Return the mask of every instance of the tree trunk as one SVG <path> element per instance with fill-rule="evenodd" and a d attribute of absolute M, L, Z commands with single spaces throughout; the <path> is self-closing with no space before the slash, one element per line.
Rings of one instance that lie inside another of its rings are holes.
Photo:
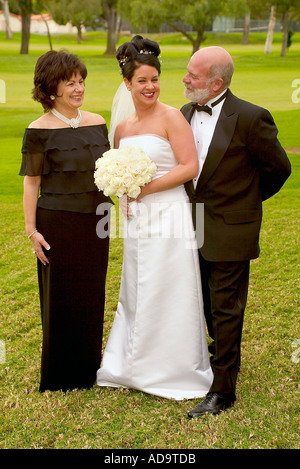
<path fill-rule="evenodd" d="M 116 51 L 116 46 L 117 40 L 116 36 L 117 18 L 117 14 L 115 5 L 105 5 L 106 17 L 108 30 L 107 31 L 107 47 L 105 53 L 105 55 L 115 55 Z"/>
<path fill-rule="evenodd" d="M 288 41 L 288 26 L 289 12 L 290 11 L 286 10 L 283 17 L 283 38 L 281 52 L 281 56 L 285 56 L 286 54 L 287 45 Z"/>
<path fill-rule="evenodd" d="M 6 37 L 8 40 L 12 39 L 12 32 L 10 26 L 10 22 L 9 9 L 8 0 L 1 0 L 1 2 L 3 6 L 3 10 L 5 19 L 6 29 Z"/>
<path fill-rule="evenodd" d="M 81 24 L 77 25 L 76 24 L 77 30 L 77 43 L 80 44 L 82 39 L 82 28 Z"/>
<path fill-rule="evenodd" d="M 31 14 L 26 12 L 22 11 L 22 29 L 21 27 L 22 33 L 21 49 L 20 52 L 22 54 L 28 54 L 29 48 L 30 28 L 31 18 Z"/>
<path fill-rule="evenodd" d="M 117 18 L 116 35 L 116 44 L 117 44 L 119 40 L 122 27 L 122 20 L 120 16 L 118 15 L 117 14 Z"/>
<path fill-rule="evenodd" d="M 50 32 L 48 23 L 46 19 L 42 13 L 38 11 L 34 11 L 34 13 L 39 14 L 44 22 L 46 27 L 47 33 L 49 44 L 49 49 L 52 50 L 53 50 L 52 43 L 51 33 Z"/>
<path fill-rule="evenodd" d="M 180 28 L 177 24 L 166 21 L 166 24 L 170 26 L 177 31 L 183 34 L 191 43 L 193 48 L 192 51 L 192 56 L 198 49 L 199 51 L 200 46 L 204 39 L 204 28 L 197 31 L 197 36 L 195 40 L 192 35 Z"/>
<path fill-rule="evenodd" d="M 244 18 L 244 22 L 243 35 L 241 43 L 245 45 L 246 44 L 248 44 L 248 39 L 250 27 L 250 13 L 247 13 Z"/>
<path fill-rule="evenodd" d="M 276 22 L 276 6 L 271 6 L 270 18 L 269 20 L 268 31 L 266 40 L 265 45 L 265 54 L 267 54 L 271 53 L 271 48 L 273 39 L 273 35 Z"/>
<path fill-rule="evenodd" d="M 199 29 L 197 32 L 197 36 L 195 41 L 193 43 L 193 53 L 194 53 L 198 50 L 199 50 L 202 43 L 204 39 L 204 26 L 203 29 Z"/>

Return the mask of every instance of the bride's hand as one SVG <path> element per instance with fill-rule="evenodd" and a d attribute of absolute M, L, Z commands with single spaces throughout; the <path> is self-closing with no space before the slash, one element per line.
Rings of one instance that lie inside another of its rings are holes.
<path fill-rule="evenodd" d="M 149 195 L 151 192 L 149 188 L 151 183 L 149 183 L 145 184 L 145 185 L 141 187 L 141 191 L 139 195 L 136 200 L 137 202 L 141 202 L 141 199 L 147 195 Z"/>
<path fill-rule="evenodd" d="M 120 206 L 124 216 L 128 219 L 132 214 L 129 204 L 133 202 L 135 202 L 140 203 L 142 198 L 146 195 L 145 193 L 146 191 L 145 186 L 141 187 L 141 191 L 139 196 L 136 198 L 132 198 L 125 194 L 123 196 L 119 197 L 119 204 Z"/>
<path fill-rule="evenodd" d="M 125 194 L 119 198 L 119 204 L 121 208 L 123 215 L 128 219 L 132 214 L 131 210 L 130 209 L 129 204 L 135 200 L 136 199 L 132 199 Z"/>

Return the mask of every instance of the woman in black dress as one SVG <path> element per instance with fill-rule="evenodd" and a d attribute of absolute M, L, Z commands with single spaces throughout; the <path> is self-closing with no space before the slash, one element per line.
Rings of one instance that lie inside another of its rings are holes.
<path fill-rule="evenodd" d="M 94 183 L 95 162 L 109 147 L 106 123 L 100 115 L 79 110 L 84 98 L 84 81 L 87 75 L 86 67 L 75 55 L 65 52 L 50 51 L 39 58 L 35 69 L 33 98 L 42 104 L 45 114 L 29 125 L 24 134 L 22 152 L 23 156 L 20 174 L 24 176 L 24 195 L 23 200 L 26 231 L 38 259 L 38 275 L 43 335 L 40 391 L 51 390 L 67 390 L 93 387 L 101 359 L 105 288 L 109 244 L 108 229 L 109 207 L 112 202 L 97 189 Z M 97 224 L 100 220 L 106 231 L 96 233 Z"/>

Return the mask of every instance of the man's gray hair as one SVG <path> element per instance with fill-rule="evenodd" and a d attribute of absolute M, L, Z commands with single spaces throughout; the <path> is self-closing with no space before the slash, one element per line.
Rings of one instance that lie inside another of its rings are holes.
<path fill-rule="evenodd" d="M 209 71 L 209 81 L 210 83 L 214 81 L 214 80 L 218 78 L 222 78 L 223 80 L 223 87 L 224 89 L 229 87 L 231 82 L 232 76 L 234 72 L 234 67 L 232 63 L 227 63 L 229 64 L 218 64 L 212 65 Z"/>

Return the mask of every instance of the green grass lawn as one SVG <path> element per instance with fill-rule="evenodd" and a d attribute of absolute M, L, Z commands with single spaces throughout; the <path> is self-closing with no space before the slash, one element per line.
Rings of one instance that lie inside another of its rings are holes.
<path fill-rule="evenodd" d="M 47 39 L 32 35 L 29 56 L 20 56 L 18 35 L 8 43 L 0 32 L 0 76 L 7 84 L 6 103 L 0 105 L 0 203 L 1 217 L 0 290 L 1 294 L 0 325 L 0 449 L 82 449 L 86 448 L 121 449 L 299 449 L 299 395 L 296 390 L 299 379 L 299 363 L 292 359 L 293 343 L 299 339 L 299 202 L 300 156 L 289 151 L 293 173 L 280 193 L 264 203 L 264 219 L 261 234 L 261 256 L 251 264 L 250 290 L 242 343 L 242 366 L 237 389 L 237 403 L 233 409 L 216 417 L 210 416 L 189 421 L 185 414 L 196 403 L 170 401 L 131 390 L 112 390 L 95 386 L 91 391 L 38 393 L 41 344 L 41 328 L 35 259 L 25 234 L 22 207 L 22 178 L 18 176 L 22 138 L 25 127 L 41 114 L 41 107 L 31 99 L 33 71 L 37 57 L 48 49 Z M 300 104 L 292 102 L 292 81 L 300 77 L 300 33 L 293 35 L 293 44 L 285 58 L 280 58 L 280 35 L 275 36 L 272 54 L 264 56 L 264 34 L 250 35 L 250 45 L 240 46 L 240 35 L 207 35 L 206 45 L 216 44 L 224 46 L 233 56 L 236 70 L 231 89 L 241 97 L 266 107 L 272 112 L 279 129 L 279 138 L 286 149 L 300 149 Z M 73 37 L 54 38 L 54 48 L 64 47 L 80 56 L 87 63 L 88 73 L 84 108 L 102 114 L 109 124 L 111 101 L 121 80 L 115 58 L 104 57 L 105 38 L 102 32 L 86 35 L 82 44 L 78 45 Z M 177 35 L 159 36 L 162 50 L 161 100 L 178 108 L 185 103 L 182 81 L 192 48 Z M 117 303 L 122 260 L 122 238 L 111 239 L 104 334 L 107 340 Z M 3 343 L 7 351 L 3 360 Z"/>

